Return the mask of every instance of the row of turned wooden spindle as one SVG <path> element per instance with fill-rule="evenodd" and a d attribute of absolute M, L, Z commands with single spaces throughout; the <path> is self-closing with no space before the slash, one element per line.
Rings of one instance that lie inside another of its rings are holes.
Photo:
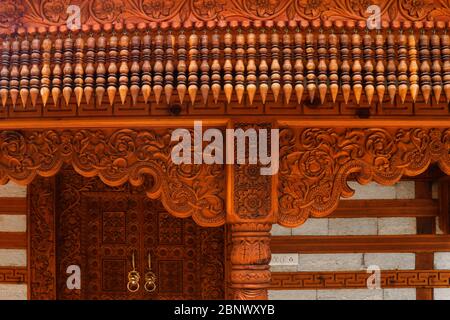
<path fill-rule="evenodd" d="M 375 95 L 381 104 L 386 93 L 393 104 L 397 94 L 403 104 L 409 91 L 413 103 L 422 93 L 425 103 L 429 103 L 432 96 L 438 104 L 444 91 L 447 103 L 450 103 L 450 37 L 445 30 L 412 31 L 354 32 L 345 33 L 280 30 L 242 30 L 238 29 L 222 33 L 186 31 L 173 32 L 91 33 L 42 35 L 38 34 L 3 38 L 1 42 L 0 91 L 1 105 L 5 107 L 8 100 L 15 109 L 19 96 L 24 109 L 29 102 L 35 107 L 39 95 L 45 108 L 51 96 L 56 106 L 61 98 L 67 106 L 70 102 L 71 96 L 75 95 L 77 106 L 82 103 L 83 96 L 88 105 L 95 96 L 96 105 L 101 105 L 106 96 L 112 106 L 118 93 L 123 105 L 129 96 L 133 105 L 137 103 L 139 94 L 148 102 L 152 93 L 156 103 L 165 102 L 170 104 L 176 92 L 180 104 L 186 101 L 187 95 L 193 105 L 199 93 L 205 105 L 211 92 L 214 103 L 218 102 L 222 91 L 226 100 L 230 104 L 234 91 L 238 103 L 242 103 L 245 92 L 251 106 L 258 91 L 262 104 L 266 102 L 268 92 L 272 93 L 274 102 L 282 99 L 287 105 L 293 99 L 300 104 L 304 95 L 312 102 L 317 97 L 323 105 L 329 93 L 331 101 L 335 102 L 340 91 L 346 105 L 352 92 L 355 104 L 360 104 L 363 92 L 370 106 Z"/>

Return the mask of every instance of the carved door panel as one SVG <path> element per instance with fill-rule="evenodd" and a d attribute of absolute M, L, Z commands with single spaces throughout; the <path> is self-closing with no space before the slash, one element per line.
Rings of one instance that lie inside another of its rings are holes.
<path fill-rule="evenodd" d="M 56 247 L 57 281 L 57 297 L 62 299 L 224 299 L 224 228 L 201 228 L 190 219 L 177 219 L 168 214 L 159 201 L 149 199 L 141 188 L 136 188 L 125 185 L 114 188 L 107 187 L 97 178 L 83 178 L 71 170 L 64 170 L 57 176 L 56 217 L 57 243 Z M 79 265 L 82 271 L 81 290 L 68 290 L 66 284 L 66 268 L 74 264 Z M 127 273 L 132 270 L 131 257 L 135 251 L 136 269 L 141 275 L 140 289 L 133 294 L 127 290 Z M 157 275 L 157 289 L 152 294 L 144 291 L 144 275 L 148 270 L 147 255 L 151 252 L 152 270 Z"/>

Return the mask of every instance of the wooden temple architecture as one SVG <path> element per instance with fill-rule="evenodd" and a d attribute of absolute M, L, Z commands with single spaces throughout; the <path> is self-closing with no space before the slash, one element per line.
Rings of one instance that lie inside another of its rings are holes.
<path fill-rule="evenodd" d="M 266 299 L 271 282 L 271 228 L 275 224 L 291 228 L 300 226 L 309 218 L 330 216 L 340 205 L 340 199 L 353 196 L 347 181 L 391 185 L 406 177 L 432 175 L 446 183 L 450 171 L 450 2 L 439 0 L 226 0 L 0 0 L 0 182 L 28 185 L 27 220 L 28 264 L 26 274 L 30 299 L 124 298 L 183 299 Z M 274 175 L 260 175 L 260 164 L 173 164 L 171 132 L 178 128 L 193 128 L 194 121 L 202 121 L 204 128 L 254 128 L 279 129 L 279 172 Z M 69 265 L 81 266 L 82 289 L 70 291 L 65 284 Z M 369 5 L 378 5 L 380 28 L 368 28 Z M 126 289 L 131 269 L 141 274 L 131 286 L 141 283 L 134 293 Z M 440 217 L 441 229 L 449 232 L 448 205 Z M 152 271 L 159 289 L 151 293 L 152 286 L 143 286 Z M 67 22 L 79 19 L 79 28 Z"/>

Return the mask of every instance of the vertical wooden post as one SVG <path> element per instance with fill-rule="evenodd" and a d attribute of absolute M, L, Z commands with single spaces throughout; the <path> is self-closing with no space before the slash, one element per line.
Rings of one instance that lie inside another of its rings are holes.
<path fill-rule="evenodd" d="M 268 223 L 258 223 L 236 223 L 231 226 L 231 241 L 232 243 L 230 260 L 231 264 L 230 273 L 231 287 L 230 289 L 232 298 L 238 300 L 266 300 L 268 296 L 267 290 L 270 284 L 271 276 L 269 265 L 271 259 L 270 240 L 270 232 L 272 225 Z"/>

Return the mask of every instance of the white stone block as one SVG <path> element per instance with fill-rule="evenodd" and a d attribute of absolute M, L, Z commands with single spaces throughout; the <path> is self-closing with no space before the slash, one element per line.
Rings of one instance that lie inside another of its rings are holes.
<path fill-rule="evenodd" d="M 330 218 L 328 223 L 329 229 L 329 235 L 377 235 L 377 218 Z"/>
<path fill-rule="evenodd" d="M 378 235 L 396 235 L 417 234 L 417 228 L 416 218 L 412 217 L 391 217 L 387 218 L 378 218 Z"/>
<path fill-rule="evenodd" d="M 357 270 L 361 270 L 362 266 L 362 253 L 340 253 L 338 254 L 299 254 L 299 262 L 298 271 L 342 271 Z"/>
<path fill-rule="evenodd" d="M 437 216 L 436 215 L 435 222 L 436 230 L 436 234 L 439 235 L 444 234 L 443 230 L 440 227 L 439 221 L 439 217 Z"/>
<path fill-rule="evenodd" d="M 317 298 L 317 290 L 268 290 L 268 294 L 269 300 L 316 300 Z"/>
<path fill-rule="evenodd" d="M 26 232 L 26 215 L 0 215 L 0 232 Z"/>
<path fill-rule="evenodd" d="M 272 226 L 271 235 L 274 236 L 290 236 L 292 233 L 292 228 L 288 228 L 281 226 L 277 224 L 275 224 Z"/>
<path fill-rule="evenodd" d="M 415 182 L 413 181 L 400 181 L 394 185 L 396 194 L 396 199 L 415 199 Z"/>
<path fill-rule="evenodd" d="M 293 265 L 297 266 L 298 264 L 298 254 L 296 253 L 292 253 L 294 254 L 272 254 L 271 259 L 270 265 L 274 265 L 272 266 L 279 265 Z"/>
<path fill-rule="evenodd" d="M 374 290 L 366 289 L 336 289 L 334 290 L 317 290 L 317 299 L 320 300 L 383 300 L 383 289 L 372 289 Z"/>
<path fill-rule="evenodd" d="M 435 252 L 434 255 L 434 269 L 441 270 L 450 270 L 450 252 Z"/>
<path fill-rule="evenodd" d="M 328 235 L 328 220 L 330 219 L 324 218 L 310 218 L 302 225 L 296 228 L 292 229 L 292 235 L 318 235 L 316 236 L 324 235 Z"/>
<path fill-rule="evenodd" d="M 26 266 L 27 258 L 26 250 L 24 249 L 0 249 L 0 266 Z"/>
<path fill-rule="evenodd" d="M 376 265 L 382 270 L 411 270 L 415 269 L 415 253 L 364 253 L 364 267 L 366 268 L 371 265 Z"/>
<path fill-rule="evenodd" d="M 416 289 L 414 288 L 397 288 L 393 289 L 383 289 L 383 300 L 416 300 Z"/>
<path fill-rule="evenodd" d="M 433 291 L 433 299 L 436 300 L 450 300 L 450 288 L 434 288 Z"/>
<path fill-rule="evenodd" d="M 26 186 L 23 186 L 10 182 L 5 185 L 1 185 L 0 188 L 0 198 L 3 197 L 17 197 L 22 198 L 26 197 L 27 190 Z"/>
<path fill-rule="evenodd" d="M 1 284 L 0 282 L 0 300 L 27 300 L 27 285 L 25 284 Z"/>
<path fill-rule="evenodd" d="M 382 186 L 376 183 L 372 182 L 365 185 L 362 185 L 355 181 L 350 181 L 348 184 L 355 192 L 351 198 L 352 200 L 375 199 L 396 199 L 396 191 L 394 186 Z"/>

